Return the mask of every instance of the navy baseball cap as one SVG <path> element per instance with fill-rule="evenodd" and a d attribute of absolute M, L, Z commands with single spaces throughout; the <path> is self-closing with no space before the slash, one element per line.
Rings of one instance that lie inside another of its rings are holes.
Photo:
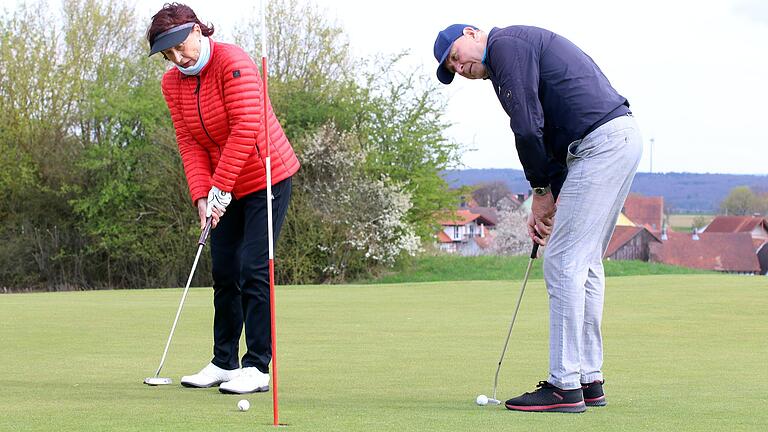
<path fill-rule="evenodd" d="M 445 61 L 449 55 L 453 42 L 463 35 L 463 30 L 467 27 L 476 28 L 475 26 L 463 24 L 452 24 L 438 34 L 434 44 L 434 55 L 439 64 L 436 74 L 440 82 L 444 84 L 450 84 L 454 78 L 455 74 L 449 71 L 445 66 Z"/>
<path fill-rule="evenodd" d="M 155 36 L 151 44 L 149 56 L 176 46 L 182 43 L 188 36 L 196 23 L 194 22 L 182 24 L 171 28 Z"/>

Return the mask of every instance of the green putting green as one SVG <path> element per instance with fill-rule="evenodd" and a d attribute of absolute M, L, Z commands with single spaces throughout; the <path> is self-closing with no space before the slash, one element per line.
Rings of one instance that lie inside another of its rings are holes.
<path fill-rule="evenodd" d="M 609 278 L 604 323 L 607 408 L 590 408 L 585 414 L 515 413 L 498 406 L 477 407 L 474 402 L 476 395 L 491 393 L 495 368 L 520 287 L 520 281 L 403 283 L 389 285 L 277 286 L 280 419 L 292 431 L 497 431 L 524 430 L 665 431 L 764 430 L 768 425 L 768 362 L 768 278 L 709 274 L 618 277 Z M 181 375 L 194 373 L 210 360 L 213 307 L 210 288 L 191 289 L 162 374 L 175 380 L 172 386 L 150 387 L 141 383 L 156 370 L 182 290 L 178 289 L 21 294 L 0 295 L 0 362 L 4 387 L 0 399 L 0 431 L 33 431 L 272 430 L 272 393 L 241 396 L 222 395 L 215 389 L 186 389 L 177 384 Z M 533 389 L 547 374 L 547 299 L 542 279 L 530 280 L 500 376 L 499 398 L 508 398 Z M 246 413 L 237 410 L 237 400 L 248 399 L 252 407 Z"/>

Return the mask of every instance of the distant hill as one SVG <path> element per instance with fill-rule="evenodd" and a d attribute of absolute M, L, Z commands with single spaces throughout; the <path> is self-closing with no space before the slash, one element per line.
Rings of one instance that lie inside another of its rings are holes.
<path fill-rule="evenodd" d="M 663 196 L 666 206 L 671 213 L 715 213 L 719 208 L 720 203 L 734 187 L 747 186 L 763 191 L 768 191 L 768 175 L 697 174 L 689 173 L 637 173 L 631 191 L 650 196 Z M 504 181 L 513 193 L 527 193 L 530 187 L 521 170 L 513 169 L 466 169 L 444 171 L 443 176 L 452 187 L 457 187 L 497 181 Z"/>

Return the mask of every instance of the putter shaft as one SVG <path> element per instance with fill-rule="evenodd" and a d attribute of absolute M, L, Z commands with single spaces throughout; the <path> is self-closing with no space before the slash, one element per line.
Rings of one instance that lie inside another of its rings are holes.
<path fill-rule="evenodd" d="M 503 347 L 495 374 L 493 389 L 492 400 L 496 400 L 498 378 L 501 366 L 506 352 L 518 311 L 520 307 L 527 283 L 532 265 L 537 256 L 539 245 L 535 241 L 532 250 L 526 270 L 517 302 Z"/>
<path fill-rule="evenodd" d="M 154 376 L 156 378 L 158 378 L 164 364 L 174 332 L 178 322 L 193 277 L 200 257 L 210 231 L 212 222 L 212 217 L 208 217 L 204 228 L 199 239 L 197 252 L 184 290 L 177 311 L 173 324 L 171 328 L 159 366 Z"/>

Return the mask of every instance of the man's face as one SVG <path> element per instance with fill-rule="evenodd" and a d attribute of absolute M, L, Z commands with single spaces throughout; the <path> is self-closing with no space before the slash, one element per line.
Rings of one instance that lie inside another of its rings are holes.
<path fill-rule="evenodd" d="M 200 56 L 201 46 L 200 40 L 202 36 L 200 26 L 196 24 L 185 40 L 180 44 L 174 47 L 162 51 L 162 53 L 167 60 L 175 64 L 184 68 L 188 68 L 195 65 Z"/>
<path fill-rule="evenodd" d="M 463 35 L 453 42 L 449 56 L 445 59 L 445 67 L 450 71 L 469 79 L 481 79 L 487 76 L 486 66 L 482 64 L 482 57 L 485 47 L 479 31 L 470 28 L 466 28 Z"/>

